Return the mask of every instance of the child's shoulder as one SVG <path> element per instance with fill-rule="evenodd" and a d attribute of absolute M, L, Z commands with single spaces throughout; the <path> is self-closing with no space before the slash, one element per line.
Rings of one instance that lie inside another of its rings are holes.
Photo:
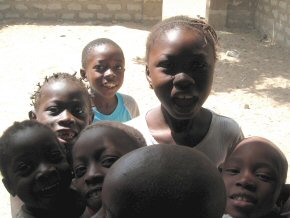
<path fill-rule="evenodd" d="M 225 126 L 225 127 L 228 126 L 231 128 L 240 129 L 240 126 L 237 121 L 236 122 L 233 118 L 223 115 L 217 114 L 217 113 L 210 110 L 210 111 L 212 114 L 212 122 L 214 122 L 218 124 L 218 125 Z"/>
<path fill-rule="evenodd" d="M 137 103 L 133 97 L 129 95 L 121 93 L 116 93 L 116 94 L 118 98 L 118 94 L 123 100 L 123 102 L 125 106 L 129 111 L 132 119 L 133 118 L 134 118 L 140 115 L 139 108 Z"/>
<path fill-rule="evenodd" d="M 121 96 L 124 102 L 132 102 L 136 103 L 135 99 L 131 96 L 127 94 L 121 93 L 118 92 L 117 94 L 116 92 L 117 98 L 119 94 L 120 98 Z"/>
<path fill-rule="evenodd" d="M 211 127 L 210 127 L 212 131 L 218 131 L 220 135 L 222 135 L 226 138 L 234 138 L 238 141 L 243 138 L 244 138 L 244 135 L 241 126 L 232 118 L 222 115 L 216 113 L 212 111 L 212 118 Z"/>
<path fill-rule="evenodd" d="M 23 204 L 22 206 L 16 215 L 16 218 L 37 218 L 31 214 L 27 211 L 26 212 L 25 208 Z"/>

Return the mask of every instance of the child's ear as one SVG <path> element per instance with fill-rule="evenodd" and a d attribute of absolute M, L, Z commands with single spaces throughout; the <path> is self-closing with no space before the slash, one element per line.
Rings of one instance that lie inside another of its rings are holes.
<path fill-rule="evenodd" d="M 80 74 L 83 80 L 86 80 L 87 79 L 85 69 L 83 68 L 80 69 Z"/>
<path fill-rule="evenodd" d="M 223 170 L 224 163 L 222 163 L 218 166 L 218 170 L 221 174 Z"/>
<path fill-rule="evenodd" d="M 9 193 L 14 197 L 16 195 L 14 190 L 11 186 L 9 182 L 8 182 L 6 178 L 4 178 L 3 177 L 2 182 Z"/>
<path fill-rule="evenodd" d="M 32 120 L 36 120 L 37 118 L 35 111 L 32 110 L 28 112 L 29 119 Z"/>
<path fill-rule="evenodd" d="M 146 78 L 149 84 L 149 86 L 152 90 L 153 87 L 152 84 L 152 80 L 151 79 L 149 70 L 147 64 L 146 66 L 146 70 L 145 68 L 146 74 Z"/>

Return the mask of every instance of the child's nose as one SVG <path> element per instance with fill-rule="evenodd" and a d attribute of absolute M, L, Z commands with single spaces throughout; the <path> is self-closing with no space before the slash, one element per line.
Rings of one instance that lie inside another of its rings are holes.
<path fill-rule="evenodd" d="M 103 171 L 101 167 L 94 163 L 95 164 L 90 164 L 90 165 L 85 176 L 85 183 L 88 185 L 93 185 L 97 183 L 102 183 L 104 178 L 104 175 Z"/>
<path fill-rule="evenodd" d="M 112 78 L 116 76 L 115 72 L 110 68 L 109 68 L 105 71 L 104 76 L 104 77 L 108 78 Z"/>
<path fill-rule="evenodd" d="M 195 80 L 187 74 L 182 72 L 177 74 L 174 77 L 173 83 L 174 85 L 175 86 L 181 89 L 184 89 L 189 87 L 193 87 L 195 84 Z"/>
<path fill-rule="evenodd" d="M 36 180 L 39 182 L 47 182 L 50 178 L 57 177 L 57 174 L 56 169 L 52 164 L 46 163 L 40 163 L 37 170 L 38 170 L 36 177 Z"/>
<path fill-rule="evenodd" d="M 255 191 L 257 187 L 256 184 L 255 178 L 253 174 L 251 172 L 247 171 L 246 171 L 242 173 L 241 174 L 236 183 L 237 186 L 240 186 L 246 189 L 251 191 Z"/>
<path fill-rule="evenodd" d="M 64 110 L 60 115 L 60 117 L 59 124 L 63 126 L 69 127 L 71 125 L 75 122 L 75 118 L 73 114 L 68 110 Z"/>

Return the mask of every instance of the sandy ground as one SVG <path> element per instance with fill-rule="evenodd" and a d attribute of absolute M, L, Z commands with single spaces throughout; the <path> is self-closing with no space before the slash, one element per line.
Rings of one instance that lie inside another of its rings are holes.
<path fill-rule="evenodd" d="M 146 38 L 148 34 L 148 28 L 140 28 L 135 25 L 109 25 L 105 26 L 87 25 L 70 25 L 66 26 L 31 24 L 29 25 L 9 25 L 0 27 L 0 76 L 1 80 L 0 91 L 0 113 L 2 114 L 0 126 L 0 133 L 15 121 L 19 121 L 28 118 L 27 113 L 30 109 L 30 96 L 35 89 L 37 83 L 43 80 L 44 76 L 59 70 L 72 72 L 79 70 L 81 52 L 86 43 L 96 38 L 103 37 L 108 37 L 116 41 L 123 48 L 126 58 L 126 65 L 125 80 L 121 91 L 132 95 L 138 103 L 142 113 L 158 103 L 154 93 L 150 90 L 144 75 L 144 64 L 140 61 L 144 56 Z M 220 39 L 219 58 L 217 65 L 212 93 L 205 104 L 205 106 L 221 114 L 234 118 L 241 126 L 246 136 L 255 135 L 267 137 L 278 145 L 290 159 L 290 150 L 289 146 L 290 138 L 289 124 L 290 120 L 290 65 L 289 61 L 290 53 L 272 42 L 262 40 L 259 34 L 254 31 L 219 31 L 218 35 Z M 10 218 L 9 197 L 1 183 L 0 188 L 0 218 Z M 228 51 L 238 55 L 233 57 L 225 55 Z"/>

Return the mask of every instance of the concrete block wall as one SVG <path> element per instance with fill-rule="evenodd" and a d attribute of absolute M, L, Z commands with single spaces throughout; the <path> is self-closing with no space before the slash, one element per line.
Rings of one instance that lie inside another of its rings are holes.
<path fill-rule="evenodd" d="M 252 11 L 253 5 L 252 7 L 253 2 L 257 2 L 257 0 L 228 0 L 226 26 L 229 27 L 249 28 L 253 27 L 254 20 L 254 16 L 253 15 L 254 11 Z"/>
<path fill-rule="evenodd" d="M 226 27 L 231 28 L 246 28 L 253 27 L 254 16 L 254 12 L 252 9 L 253 2 L 258 0 L 207 0 L 207 16 L 209 23 L 217 29 L 222 29 Z"/>
<path fill-rule="evenodd" d="M 162 0 L 85 0 L 0 0 L 0 20 L 7 20 L 11 19 L 18 20 L 35 20 L 39 21 L 43 20 L 45 21 L 49 20 L 60 21 L 75 21 L 79 22 L 86 21 L 106 21 L 111 22 L 118 21 L 143 23 L 141 22 L 151 22 L 155 23 L 161 20 L 162 16 Z"/>
<path fill-rule="evenodd" d="M 290 0 L 260 0 L 257 6 L 255 17 L 255 27 L 262 33 L 266 36 L 271 39 L 275 42 L 277 42 L 282 45 L 285 45 L 290 48 Z"/>
<path fill-rule="evenodd" d="M 227 9 L 228 0 L 207 0 L 206 3 L 206 17 L 210 25 L 211 24 L 215 29 L 219 30 L 225 28 L 226 25 Z"/>

